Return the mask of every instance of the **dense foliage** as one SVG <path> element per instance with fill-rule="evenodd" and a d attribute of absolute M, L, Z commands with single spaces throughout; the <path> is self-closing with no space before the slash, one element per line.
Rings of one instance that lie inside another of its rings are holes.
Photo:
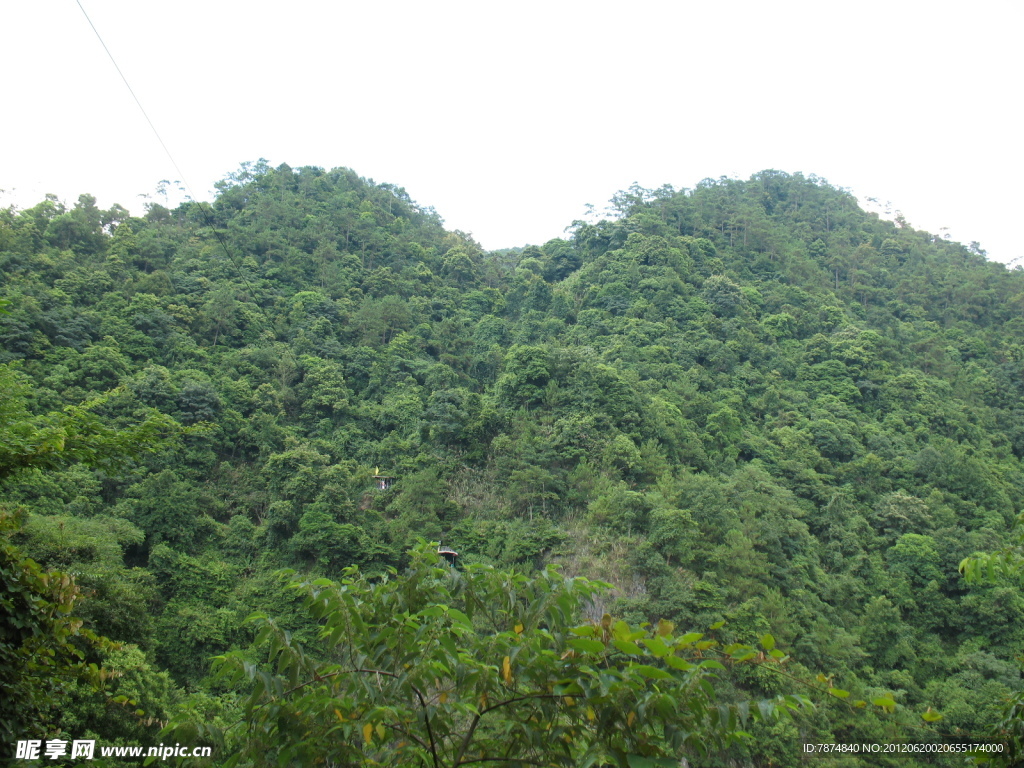
<path fill-rule="evenodd" d="M 1017 583 L 965 583 L 956 566 L 975 551 L 1000 551 L 1024 501 L 1024 274 L 986 261 L 983 253 L 862 211 L 852 196 L 818 179 L 766 170 L 748 180 L 706 180 L 690 190 L 632 188 L 614 197 L 608 220 L 573 223 L 566 239 L 490 254 L 394 186 L 374 184 L 347 170 L 272 168 L 257 162 L 224 179 L 214 205 L 150 206 L 142 218 L 100 208 L 85 194 L 70 209 L 51 198 L 30 209 L 0 211 L 0 267 L 9 314 L 0 318 L 1 375 L 23 388 L 32 434 L 58 434 L 43 415 L 78 406 L 118 434 L 155 410 L 183 425 L 206 425 L 174 447 L 126 463 L 17 465 L 37 447 L 14 434 L 0 447 L 5 499 L 30 513 L 13 543 L 44 566 L 80 573 L 82 618 L 97 632 L 136 645 L 147 663 L 175 680 L 160 706 L 227 721 L 238 714 L 233 692 L 209 674 L 209 657 L 235 651 L 255 657 L 249 614 L 260 609 L 303 643 L 316 641 L 316 626 L 271 575 L 282 566 L 337 580 L 349 565 L 371 578 L 405 566 L 417 536 L 441 541 L 462 553 L 462 562 L 532 570 L 556 561 L 565 572 L 615 584 L 597 608 L 635 624 L 664 620 L 699 630 L 724 619 L 725 642 L 753 643 L 770 631 L 794 658 L 792 676 L 812 681 L 819 672 L 857 698 L 900 704 L 859 710 L 829 696 L 799 727 L 766 724 L 742 754 L 756 765 L 787 760 L 802 740 L 860 742 L 986 733 L 1021 681 L 1014 657 L 1024 649 L 1024 603 Z M 778 678 L 755 671 L 729 685 L 751 700 L 782 693 Z M 390 489 L 377 491 L 374 474 L 396 478 Z M 930 726 L 918 714 L 942 712 Z"/>
<path fill-rule="evenodd" d="M 51 568 L 45 569 L 10 543 L 12 534 L 25 529 L 23 509 L 0 505 L 0 691 L 0 740 L 7 748 L 19 737 L 44 735 L 57 720 L 67 727 L 74 720 L 59 712 L 69 699 L 81 699 L 80 713 L 98 709 L 109 719 L 108 705 L 136 705 L 139 701 L 126 695 L 130 687 L 117 680 L 125 675 L 123 660 L 136 654 L 135 665 L 149 667 L 135 646 L 125 648 L 98 634 L 71 613 L 83 595 L 74 575 Z M 64 412 L 32 417 L 24 402 L 28 387 L 7 369 L 0 369 L 0 390 L 5 394 L 0 406 L 0 479 L 30 469 L 60 467 L 73 462 L 91 468 L 108 468 L 166 446 L 183 431 L 171 418 L 154 411 L 145 412 L 137 422 L 118 429 L 92 411 L 111 397 L 103 396 L 84 406 L 69 406 Z M 102 537 L 111 532 L 102 525 L 91 527 L 88 547 L 102 547 Z M 132 733 L 132 724 L 113 714 L 116 731 Z M 67 543 L 63 521 L 58 524 L 61 547 Z M 152 700 L 153 692 L 134 690 L 139 697 Z M 136 721 L 145 716 L 145 710 L 136 710 Z M 159 677 L 150 677 L 145 683 L 160 682 Z"/>
<path fill-rule="evenodd" d="M 277 673 L 256 667 L 239 651 L 217 658 L 218 673 L 236 684 L 248 678 L 255 684 L 243 705 L 246 727 L 235 734 L 215 729 L 178 728 L 174 735 L 189 744 L 202 735 L 254 765 L 309 764 L 453 767 L 488 762 L 516 765 L 585 766 L 673 766 L 682 747 L 699 755 L 727 747 L 750 721 L 773 721 L 807 706 L 806 698 L 789 695 L 761 702 L 718 703 L 711 682 L 725 667 L 758 660 L 786 661 L 769 634 L 763 640 L 772 656 L 737 643 L 724 647 L 700 633 L 675 634 L 671 622 L 637 628 L 605 614 L 597 621 L 574 623 L 606 585 L 562 577 L 551 565 L 535 578 L 471 564 L 464 572 L 452 569 L 428 548 L 418 547 L 407 571 L 385 580 L 368 580 L 351 567 L 339 585 L 326 579 L 291 585 L 307 594 L 306 607 L 320 624 L 321 662 L 264 615 L 254 616 L 262 628 L 255 642 L 269 647 L 269 660 Z"/>

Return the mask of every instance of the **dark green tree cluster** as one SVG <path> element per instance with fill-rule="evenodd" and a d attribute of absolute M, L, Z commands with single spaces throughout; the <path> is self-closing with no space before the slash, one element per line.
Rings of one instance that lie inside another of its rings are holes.
<path fill-rule="evenodd" d="M 0 692 L 0 740 L 6 758 L 18 739 L 49 737 L 104 738 L 109 742 L 155 735 L 161 719 L 168 717 L 176 692 L 167 673 L 156 671 L 136 645 L 117 643 L 95 632 L 96 626 L 127 640 L 145 634 L 148 612 L 136 589 L 146 581 L 124 566 L 122 542 L 142 542 L 141 532 L 128 522 L 108 517 L 51 517 L 36 514 L 25 522 L 25 508 L 0 502 Z M 26 407 L 27 385 L 8 368 L 0 367 L 0 383 L 6 396 L 0 408 L 0 480 L 70 465 L 109 470 L 146 453 L 166 447 L 183 432 L 173 420 L 154 411 L 139 415 L 139 422 L 118 428 L 93 412 L 110 397 L 33 418 Z M 10 540 L 28 537 L 30 549 L 48 565 L 44 568 Z M 57 570 L 70 565 L 84 566 L 87 570 Z"/>

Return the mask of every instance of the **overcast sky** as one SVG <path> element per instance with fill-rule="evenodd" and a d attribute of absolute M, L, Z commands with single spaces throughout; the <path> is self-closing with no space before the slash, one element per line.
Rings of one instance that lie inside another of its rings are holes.
<path fill-rule="evenodd" d="M 888 200 L 916 227 L 976 242 L 1001 262 L 1024 256 L 1018 232 L 1024 203 L 1024 156 L 1021 149 L 1022 4 L 1015 0 L 808 2 L 558 2 L 389 2 L 80 0 L 182 171 L 175 170 L 74 0 L 4 1 L 2 7 L 3 118 L 0 122 L 0 204 L 32 205 L 51 191 L 71 204 L 84 191 L 139 212 L 161 179 L 185 178 L 197 197 L 209 199 L 213 183 L 246 160 L 350 168 L 366 177 L 403 186 L 419 204 L 434 206 L 450 227 L 470 232 L 488 249 L 544 242 L 628 185 L 692 187 L 704 177 L 745 177 L 766 168 L 821 176 L 862 196 Z"/>

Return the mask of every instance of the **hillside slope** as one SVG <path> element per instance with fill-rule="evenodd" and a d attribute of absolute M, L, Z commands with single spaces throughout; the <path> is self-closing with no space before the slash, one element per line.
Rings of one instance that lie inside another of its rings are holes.
<path fill-rule="evenodd" d="M 766 170 L 747 181 L 707 180 L 690 190 L 632 188 L 615 196 L 611 220 L 573 223 L 567 239 L 491 254 L 391 185 L 377 185 L 348 171 L 255 164 L 223 181 L 213 207 L 151 205 L 143 218 L 98 209 L 87 195 L 69 210 L 51 199 L 27 211 L 0 211 L 0 271 L 11 314 L 0 318 L 3 362 L 31 383 L 31 407 L 41 414 L 122 386 L 102 412 L 115 425 L 152 406 L 184 423 L 213 425 L 181 446 L 116 475 L 81 469 L 21 473 L 5 483 L 5 497 L 33 513 L 16 542 L 40 562 L 77 571 L 93 593 L 83 616 L 106 635 L 137 645 L 179 684 L 202 691 L 208 656 L 251 641 L 242 619 L 255 608 L 292 615 L 271 574 L 283 565 L 333 575 L 352 563 L 372 571 L 400 562 L 417 536 L 442 541 L 471 561 L 531 568 L 547 561 L 618 586 L 616 612 L 637 621 L 664 618 L 699 629 L 722 619 L 745 642 L 770 630 L 809 677 L 823 671 L 860 697 L 891 691 L 907 711 L 942 710 L 942 732 L 983 733 L 1005 693 L 1020 686 L 1014 656 L 1024 650 L 1024 599 L 1012 587 L 967 587 L 955 570 L 963 556 L 1002 543 L 1024 502 L 1024 274 L 986 261 L 981 253 L 862 211 L 852 196 L 817 179 Z M 825 703 L 813 740 L 882 741 L 911 734 L 894 720 Z M 776 735 L 774 748 L 783 762 L 796 755 L 798 741 Z M 758 676 L 750 690 L 775 691 L 780 681 Z M 375 490 L 374 473 L 396 478 L 388 491 Z"/>

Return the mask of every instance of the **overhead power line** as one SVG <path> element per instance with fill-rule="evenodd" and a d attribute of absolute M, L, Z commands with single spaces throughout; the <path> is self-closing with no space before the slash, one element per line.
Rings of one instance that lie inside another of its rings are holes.
<path fill-rule="evenodd" d="M 253 302 L 273 330 L 277 328 L 261 304 L 255 301 L 255 291 L 247 279 L 236 258 L 229 248 L 226 241 L 217 228 L 212 218 L 202 203 L 198 201 L 185 175 L 182 171 L 119 65 L 83 6 L 80 0 L 76 0 L 77 4 L 112 63 L 177 173 L 180 179 L 188 191 L 189 197 L 198 207 L 204 218 L 227 257 L 234 265 L 239 276 L 253 298 Z"/>
<path fill-rule="evenodd" d="M 76 0 L 76 2 L 125 85 L 150 127 L 167 156 L 177 172 L 179 177 L 187 187 L 190 195 L 194 201 L 195 196 L 183 173 L 174 158 L 153 122 L 109 49 L 82 4 L 80 0 Z"/>

